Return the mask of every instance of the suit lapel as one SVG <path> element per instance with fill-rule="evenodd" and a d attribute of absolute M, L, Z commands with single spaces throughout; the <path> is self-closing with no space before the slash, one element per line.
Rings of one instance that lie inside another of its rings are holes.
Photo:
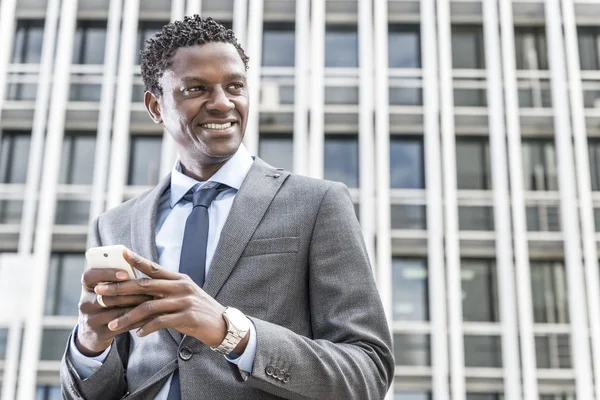
<path fill-rule="evenodd" d="M 220 236 L 219 242 L 203 289 L 213 297 L 217 295 L 231 273 L 246 246 L 263 217 L 277 192 L 287 177 L 289 173 L 278 170 L 270 166 L 257 157 L 236 196 L 231 209 Z"/>
<path fill-rule="evenodd" d="M 132 250 L 141 256 L 158 263 L 156 241 L 156 226 L 158 205 L 160 198 L 164 192 L 170 185 L 170 173 L 145 196 L 139 199 L 135 205 L 131 217 L 131 238 Z M 169 328 L 168 331 L 171 337 L 179 344 L 183 335 L 177 331 Z"/>

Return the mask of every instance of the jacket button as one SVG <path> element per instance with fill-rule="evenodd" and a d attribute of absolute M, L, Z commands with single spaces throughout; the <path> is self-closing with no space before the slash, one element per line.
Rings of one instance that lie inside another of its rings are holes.
<path fill-rule="evenodd" d="M 271 365 L 270 365 L 266 367 L 265 372 L 268 376 L 273 376 L 274 372 L 274 367 Z"/>
<path fill-rule="evenodd" d="M 289 382 L 289 381 L 291 377 L 290 373 L 285 373 L 285 375 L 283 379 L 283 383 L 285 383 Z"/>
<path fill-rule="evenodd" d="M 280 377 L 281 372 L 279 368 L 275 368 L 274 370 L 273 377 L 278 379 L 279 375 Z"/>
<path fill-rule="evenodd" d="M 186 361 L 192 358 L 193 354 L 192 350 L 191 349 L 187 347 L 180 348 L 179 355 L 182 360 Z"/>

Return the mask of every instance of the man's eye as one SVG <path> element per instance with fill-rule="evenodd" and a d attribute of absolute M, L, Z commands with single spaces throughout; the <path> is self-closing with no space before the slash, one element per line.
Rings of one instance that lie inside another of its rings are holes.
<path fill-rule="evenodd" d="M 188 93 L 195 92 L 199 92 L 204 90 L 204 87 L 200 86 L 193 86 L 195 87 L 191 87 L 184 90 L 184 92 Z"/>
<path fill-rule="evenodd" d="M 244 85 L 241 83 L 235 83 L 228 86 L 232 89 L 233 89 L 237 90 L 243 88 Z"/>

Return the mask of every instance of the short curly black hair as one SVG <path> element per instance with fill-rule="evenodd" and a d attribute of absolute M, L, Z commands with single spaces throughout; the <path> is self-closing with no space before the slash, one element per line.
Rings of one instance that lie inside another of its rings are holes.
<path fill-rule="evenodd" d="M 230 43 L 236 48 L 247 70 L 249 59 L 238 42 L 233 31 L 227 28 L 212 18 L 202 18 L 198 15 L 184 17 L 183 21 L 175 21 L 167 24 L 152 38 L 146 41 L 147 46 L 141 52 L 141 73 L 145 88 L 156 96 L 162 95 L 162 88 L 159 81 L 163 74 L 172 64 L 172 57 L 179 48 L 214 42 Z"/>

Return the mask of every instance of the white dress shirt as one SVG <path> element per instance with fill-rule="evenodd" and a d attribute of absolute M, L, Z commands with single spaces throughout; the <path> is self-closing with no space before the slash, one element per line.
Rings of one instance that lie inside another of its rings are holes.
<path fill-rule="evenodd" d="M 210 223 L 207 245 L 205 275 L 208 273 L 220 236 L 223 227 L 231 209 L 235 196 L 253 163 L 253 159 L 242 144 L 232 158 L 226 163 L 206 182 L 200 182 L 182 173 L 180 162 L 177 161 L 172 171 L 170 187 L 160 198 L 157 211 L 156 242 L 159 264 L 163 267 L 172 271 L 178 271 L 186 220 L 193 208 L 193 204 L 182 199 L 190 189 L 198 190 L 203 185 L 213 185 L 220 183 L 227 185 L 229 189 L 222 191 L 211 204 L 208 210 Z M 84 379 L 92 375 L 102 364 L 110 351 L 110 347 L 97 357 L 87 357 L 79 352 L 75 344 L 76 328 L 69 349 L 68 356 L 80 377 Z M 256 350 L 256 334 L 254 325 L 250 322 L 249 341 L 244 352 L 235 358 L 228 356 L 224 357 L 229 361 L 237 365 L 240 370 L 247 373 L 251 372 Z M 155 400 L 166 400 L 172 377 L 170 377 L 155 398 Z M 138 337 L 133 330 L 130 352 L 135 351 L 136 344 L 145 339 Z M 157 331 L 149 335 L 157 335 Z"/>

